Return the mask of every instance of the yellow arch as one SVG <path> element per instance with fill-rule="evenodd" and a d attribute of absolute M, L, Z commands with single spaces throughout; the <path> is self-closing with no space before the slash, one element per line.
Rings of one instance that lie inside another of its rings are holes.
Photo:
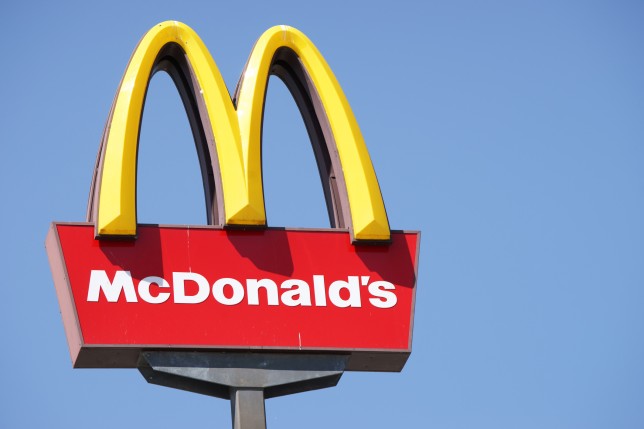
<path fill-rule="evenodd" d="M 335 140 L 344 176 L 350 209 L 353 236 L 355 240 L 389 240 L 390 232 L 383 201 L 372 164 L 358 125 L 338 82 L 323 57 L 309 39 L 298 30 L 285 26 L 276 26 L 265 32 L 257 42 L 252 52 L 242 79 L 235 108 L 217 66 L 203 43 L 194 31 L 184 24 L 168 20 L 154 27 L 143 37 L 130 60 L 114 103 L 112 116 L 106 138 L 97 206 L 96 232 L 98 236 L 134 236 L 136 232 L 136 158 L 141 115 L 147 86 L 155 59 L 163 47 L 169 43 L 176 43 L 183 49 L 196 76 L 200 90 L 196 97 L 203 97 L 216 145 L 224 204 L 224 220 L 227 225 L 266 225 L 262 184 L 261 161 L 261 128 L 264 100 L 272 59 L 279 48 L 290 48 L 296 53 L 318 92 Z"/>

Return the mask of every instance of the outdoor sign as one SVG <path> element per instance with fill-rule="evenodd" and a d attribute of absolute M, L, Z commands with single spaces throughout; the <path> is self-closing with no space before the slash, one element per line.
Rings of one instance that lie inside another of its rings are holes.
<path fill-rule="evenodd" d="M 46 245 L 74 367 L 135 367 L 143 351 L 266 351 L 296 354 L 318 353 L 347 354 L 347 370 L 400 371 L 410 353 L 420 232 L 391 231 L 377 180 L 359 128 L 341 88 L 321 54 L 304 34 L 288 26 L 271 27 L 255 44 L 232 100 L 216 65 L 200 38 L 186 25 L 172 21 L 159 24 L 145 35 L 132 55 L 114 101 L 103 136 L 92 183 L 86 223 L 52 223 Z M 147 87 L 151 76 L 160 69 L 169 73 L 179 90 L 190 122 L 200 162 L 206 200 L 208 225 L 190 226 L 136 224 L 136 178 L 138 137 Z M 267 228 L 261 170 L 261 131 L 265 94 L 270 74 L 283 79 L 297 103 L 311 139 L 325 193 L 332 229 Z"/>

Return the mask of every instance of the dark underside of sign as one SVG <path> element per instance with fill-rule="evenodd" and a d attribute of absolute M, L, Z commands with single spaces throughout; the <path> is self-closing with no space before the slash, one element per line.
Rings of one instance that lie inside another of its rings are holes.
<path fill-rule="evenodd" d="M 104 347 L 83 347 L 79 350 L 74 363 L 74 368 L 138 368 L 141 352 L 166 352 L 171 351 L 200 353 L 217 351 L 223 354 L 235 355 L 243 352 L 252 355 L 260 355 L 266 352 L 297 356 L 317 356 L 321 355 L 338 356 L 348 356 L 345 371 L 401 372 L 410 354 L 409 352 L 359 351 L 349 351 L 343 352 L 319 350 L 309 350 L 305 351 L 295 350 L 290 351 L 282 349 L 274 350 L 260 349 L 234 350 L 218 349 L 210 347 L 206 348 L 142 348 L 134 346 L 128 347 L 102 346 Z"/>

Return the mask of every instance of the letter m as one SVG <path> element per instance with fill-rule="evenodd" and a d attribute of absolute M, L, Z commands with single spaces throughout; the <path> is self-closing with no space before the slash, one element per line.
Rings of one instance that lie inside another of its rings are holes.
<path fill-rule="evenodd" d="M 117 302 L 123 290 L 127 302 L 137 302 L 137 299 L 131 275 L 129 271 L 116 271 L 112 283 L 104 270 L 91 270 L 87 300 L 89 302 L 98 302 L 99 298 L 100 290 L 102 290 L 104 295 L 108 302 Z"/>

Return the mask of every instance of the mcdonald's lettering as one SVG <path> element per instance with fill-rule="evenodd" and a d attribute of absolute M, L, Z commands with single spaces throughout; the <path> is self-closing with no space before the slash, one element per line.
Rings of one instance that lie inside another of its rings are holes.
<path fill-rule="evenodd" d="M 327 288 L 324 275 L 312 275 L 312 282 L 301 279 L 286 279 L 279 285 L 271 279 L 247 279 L 244 283 L 232 278 L 219 278 L 212 285 L 203 275 L 192 272 L 172 272 L 172 287 L 166 279 L 156 276 L 149 276 L 141 279 L 136 289 L 130 271 L 117 270 L 111 281 L 105 270 L 92 270 L 90 275 L 87 298 L 87 302 L 99 302 L 102 298 L 108 302 L 118 302 L 122 295 L 126 302 L 135 303 L 140 301 L 152 304 L 161 304 L 169 301 L 172 294 L 172 302 L 184 304 L 200 304 L 212 296 L 221 305 L 237 305 L 245 301 L 249 305 L 260 305 L 260 289 L 264 290 L 266 305 L 305 306 L 326 307 L 328 300 L 331 305 L 341 308 L 362 306 L 362 297 L 361 286 L 368 287 L 368 303 L 375 308 L 390 308 L 396 305 L 395 285 L 384 280 L 370 282 L 370 276 L 348 276 L 346 280 L 336 280 L 331 282 Z M 193 294 L 186 293 L 187 283 L 194 283 Z M 150 291 L 152 285 L 156 285 L 159 291 L 155 294 Z"/>
<path fill-rule="evenodd" d="M 86 222 L 53 223 L 45 241 L 74 367 L 135 367 L 142 351 L 161 348 L 171 350 L 242 350 L 263 349 L 306 353 L 329 350 L 349 355 L 349 370 L 401 371 L 410 353 L 420 232 L 391 231 L 375 172 L 358 124 L 336 78 L 319 51 L 303 33 L 288 26 L 276 26 L 265 32 L 254 45 L 232 99 L 211 54 L 194 31 L 184 24 L 169 20 L 154 27 L 142 38 L 131 57 L 116 94 L 102 138 L 92 180 Z M 149 81 L 157 71 L 166 71 L 175 82 L 190 121 L 203 179 L 207 224 L 198 226 L 165 226 L 137 224 L 136 206 L 137 148 L 142 111 Z M 299 108 L 315 152 L 331 227 L 324 229 L 294 229 L 269 227 L 265 214 L 261 158 L 261 130 L 267 81 L 272 74 L 283 80 Z"/>

